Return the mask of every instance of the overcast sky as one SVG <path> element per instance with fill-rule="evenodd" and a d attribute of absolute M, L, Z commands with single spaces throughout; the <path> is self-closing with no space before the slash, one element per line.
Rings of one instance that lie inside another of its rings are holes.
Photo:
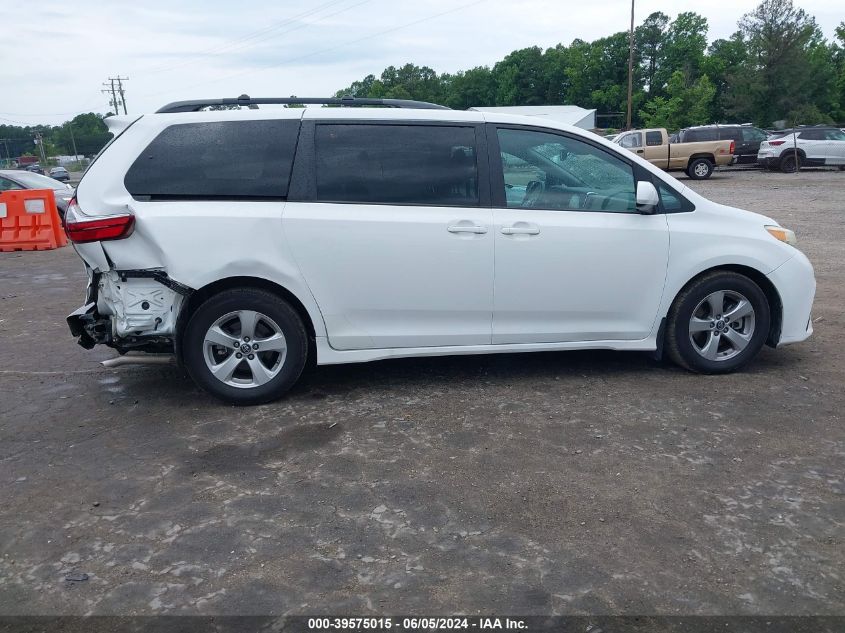
<path fill-rule="evenodd" d="M 106 112 L 109 106 L 101 85 L 109 76 L 126 76 L 126 99 L 130 115 L 153 111 L 168 101 L 247 94 L 255 96 L 326 96 L 371 72 L 377 75 L 387 66 L 410 62 L 449 72 L 493 63 L 514 49 L 537 45 L 545 48 L 577 38 L 590 40 L 629 28 L 629 0 L 422 0 L 275 0 L 140 0 L 133 2 L 97 0 L 4 0 L 3 43 L 0 59 L 0 122 L 21 124 L 60 123 L 81 112 Z M 734 33 L 738 19 L 756 5 L 758 0 L 637 0 L 636 21 L 659 9 L 672 17 L 688 9 L 702 14 L 709 20 L 711 41 Z M 845 15 L 843 0 L 796 0 L 796 4 L 815 16 L 828 39 Z"/>

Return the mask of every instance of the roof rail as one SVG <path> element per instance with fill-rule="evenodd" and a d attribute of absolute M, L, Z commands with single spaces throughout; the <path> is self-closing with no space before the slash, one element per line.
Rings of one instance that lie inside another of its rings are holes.
<path fill-rule="evenodd" d="M 296 97 L 284 98 L 252 98 L 245 94 L 235 98 L 206 99 L 172 102 L 158 109 L 155 113 L 171 113 L 194 112 L 210 106 L 248 106 L 255 109 L 260 104 L 286 104 L 303 105 L 312 104 L 346 106 L 380 106 L 396 108 L 429 109 L 450 109 L 445 106 L 426 102 L 400 99 L 389 99 L 359 98 L 348 95 L 339 98 L 335 97 L 325 98 L 300 98 Z"/>

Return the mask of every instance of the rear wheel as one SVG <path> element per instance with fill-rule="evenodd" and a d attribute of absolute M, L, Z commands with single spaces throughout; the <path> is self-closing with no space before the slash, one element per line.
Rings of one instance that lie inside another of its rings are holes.
<path fill-rule="evenodd" d="M 792 173 L 796 171 L 796 168 L 800 168 L 800 156 L 797 161 L 795 155 L 791 153 L 782 157 L 780 163 L 780 168 L 781 172 L 786 173 Z"/>
<path fill-rule="evenodd" d="M 285 301 L 273 293 L 253 288 L 225 290 L 206 300 L 191 317 L 186 327 L 182 347 L 185 367 L 195 382 L 204 389 L 217 397 L 230 403 L 244 405 L 264 403 L 279 398 L 297 381 L 305 365 L 308 353 L 308 338 L 303 322 L 295 310 Z"/>
<path fill-rule="evenodd" d="M 768 335 L 770 324 L 770 309 L 764 292 L 749 278 L 737 273 L 725 271 L 714 271 L 694 281 L 676 298 L 669 315 L 666 345 L 670 358 L 679 365 L 695 372 L 716 374 L 734 371 L 749 362 L 761 349 Z"/>
<path fill-rule="evenodd" d="M 712 175 L 714 168 L 713 163 L 707 159 L 703 158 L 699 158 L 692 161 L 688 166 L 687 173 L 690 178 L 699 180 L 708 178 Z"/>

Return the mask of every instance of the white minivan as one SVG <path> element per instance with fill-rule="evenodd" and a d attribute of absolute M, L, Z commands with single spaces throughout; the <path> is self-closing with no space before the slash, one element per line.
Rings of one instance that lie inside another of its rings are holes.
<path fill-rule="evenodd" d="M 253 99 L 246 97 L 173 103 L 148 116 L 106 119 L 117 135 L 87 171 L 67 212 L 67 231 L 90 277 L 85 304 L 67 318 L 71 331 L 86 348 L 102 343 L 118 350 L 173 354 L 200 386 L 230 403 L 255 404 L 278 398 L 296 382 L 307 363 L 330 364 L 415 356 L 586 349 L 651 350 L 702 374 L 730 372 L 750 361 L 766 343 L 774 347 L 803 340 L 813 332 L 810 314 L 816 284 L 810 262 L 795 246 L 795 235 L 772 219 L 708 201 L 647 162 L 589 132 L 543 119 L 448 109 L 420 102 L 362 99 Z M 331 107 L 286 108 L 293 103 Z"/>

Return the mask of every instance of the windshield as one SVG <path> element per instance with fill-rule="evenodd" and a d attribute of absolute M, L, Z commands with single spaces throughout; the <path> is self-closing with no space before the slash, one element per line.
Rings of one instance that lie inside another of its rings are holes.
<path fill-rule="evenodd" d="M 14 174 L 13 178 L 27 187 L 35 189 L 45 189 L 47 188 L 59 191 L 70 189 L 70 186 L 49 177 L 31 172 L 19 171 Z"/>

